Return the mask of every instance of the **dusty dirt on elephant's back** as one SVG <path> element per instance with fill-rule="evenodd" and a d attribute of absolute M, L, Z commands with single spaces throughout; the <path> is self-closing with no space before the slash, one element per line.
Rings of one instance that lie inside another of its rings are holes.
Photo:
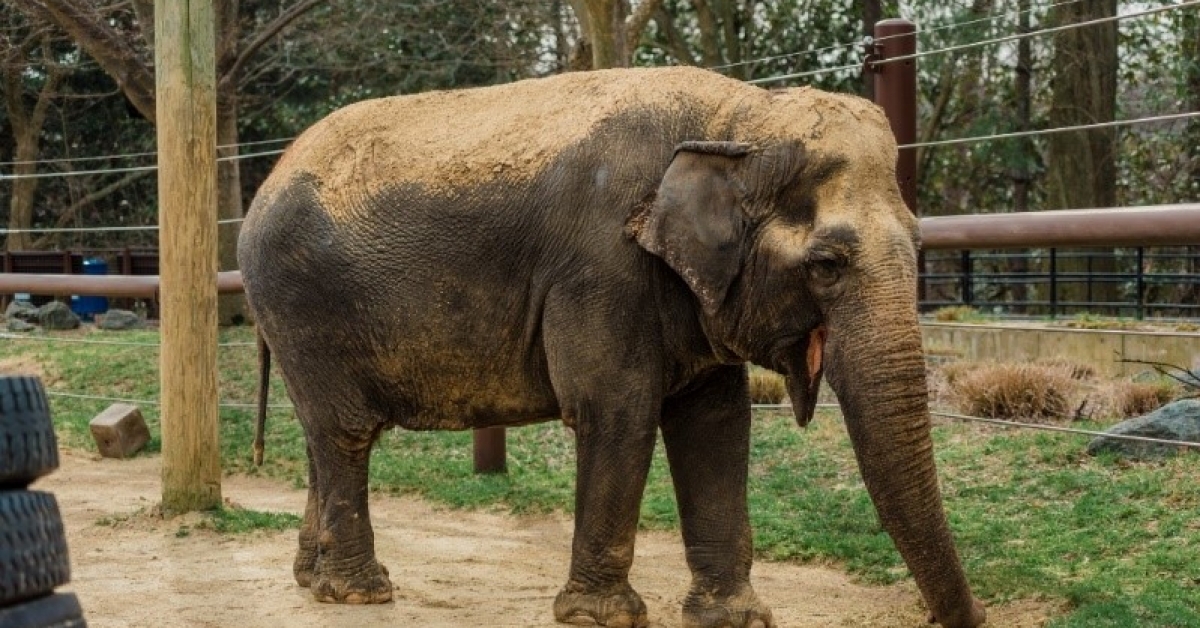
<path fill-rule="evenodd" d="M 572 525 L 563 517 L 521 518 L 492 513 L 440 510 L 418 499 L 372 496 L 371 505 L 378 555 L 389 568 L 396 586 L 394 603 L 363 607 L 319 604 L 293 582 L 290 571 L 296 531 L 229 536 L 195 528 L 195 518 L 163 520 L 150 514 L 159 496 L 159 459 L 144 457 L 129 461 L 101 460 L 82 453 L 64 452 L 61 469 L 32 488 L 55 492 L 65 521 L 72 564 L 72 583 L 63 589 L 78 593 L 90 627 L 170 627 L 447 626 L 552 626 L 551 603 L 566 574 Z M 836 570 L 760 562 L 754 567 L 754 584 L 760 595 L 772 605 L 780 627 L 864 626 L 905 628 L 925 625 L 912 584 L 883 587 L 860 586 Z M 689 581 L 677 534 L 640 533 L 632 582 L 646 599 L 654 626 L 678 626 L 680 599 Z M 232 476 L 224 481 L 224 497 L 245 508 L 301 513 L 305 493 L 270 480 Z M 990 610 L 994 626 L 1041 627 L 1055 607 L 1041 602 L 1020 602 Z"/>

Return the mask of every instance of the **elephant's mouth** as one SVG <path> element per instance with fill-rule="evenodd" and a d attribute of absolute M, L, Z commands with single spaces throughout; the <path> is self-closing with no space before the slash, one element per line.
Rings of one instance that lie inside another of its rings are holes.
<path fill-rule="evenodd" d="M 790 345 L 780 356 L 781 371 L 785 374 L 787 388 L 797 423 L 801 427 L 806 427 L 813 417 L 825 359 L 824 354 L 829 329 L 823 324 L 814 328 L 806 335 Z"/>

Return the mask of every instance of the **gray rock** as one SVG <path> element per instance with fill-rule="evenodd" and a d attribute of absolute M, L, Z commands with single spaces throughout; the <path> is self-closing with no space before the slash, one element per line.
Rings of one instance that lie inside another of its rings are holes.
<path fill-rule="evenodd" d="M 1168 404 L 1148 414 L 1118 423 L 1105 432 L 1111 434 L 1139 436 L 1176 441 L 1200 442 L 1200 399 L 1185 399 Z M 1094 456 L 1102 452 L 1110 452 L 1136 460 L 1153 460 L 1172 456 L 1186 448 L 1172 445 L 1098 437 L 1088 444 L 1087 453 Z"/>
<path fill-rule="evenodd" d="M 6 327 L 9 332 L 26 332 L 34 330 L 38 327 L 19 318 L 13 317 L 6 318 Z"/>
<path fill-rule="evenodd" d="M 38 319 L 38 308 L 27 301 L 21 301 L 15 300 L 10 303 L 6 309 L 5 314 L 6 319 L 17 319 L 29 323 L 36 323 Z"/>
<path fill-rule="evenodd" d="M 38 323 L 46 330 L 68 330 L 78 328 L 81 322 L 78 316 L 70 310 L 69 306 L 59 301 L 52 301 L 40 307 L 38 313 Z"/>
<path fill-rule="evenodd" d="M 135 329 L 142 326 L 142 322 L 137 314 L 131 311 L 120 309 L 109 309 L 106 313 L 97 316 L 96 328 L 108 330 L 122 330 Z"/>

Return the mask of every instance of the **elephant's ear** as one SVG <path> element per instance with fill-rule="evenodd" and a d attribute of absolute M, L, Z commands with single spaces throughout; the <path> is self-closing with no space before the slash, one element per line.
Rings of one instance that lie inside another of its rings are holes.
<path fill-rule="evenodd" d="M 713 314 L 723 302 L 727 291 L 741 269 L 745 225 L 741 204 L 744 194 L 734 173 L 740 162 L 750 151 L 749 145 L 732 142 L 684 142 L 677 147 L 652 203 L 635 219 L 640 223 L 634 230 L 638 242 L 644 249 L 661 258 L 682 277 L 697 297 L 706 313 Z"/>

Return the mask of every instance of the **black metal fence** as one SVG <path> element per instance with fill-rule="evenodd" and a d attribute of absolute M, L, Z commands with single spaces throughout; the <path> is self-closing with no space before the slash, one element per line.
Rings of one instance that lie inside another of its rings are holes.
<path fill-rule="evenodd" d="M 1200 247 L 1130 247 L 1097 249 L 1061 249 L 928 251 L 922 280 L 925 287 L 921 308 L 925 313 L 948 306 L 969 306 L 990 315 L 1019 317 L 1054 318 L 1084 313 L 1133 318 L 1200 318 Z"/>

